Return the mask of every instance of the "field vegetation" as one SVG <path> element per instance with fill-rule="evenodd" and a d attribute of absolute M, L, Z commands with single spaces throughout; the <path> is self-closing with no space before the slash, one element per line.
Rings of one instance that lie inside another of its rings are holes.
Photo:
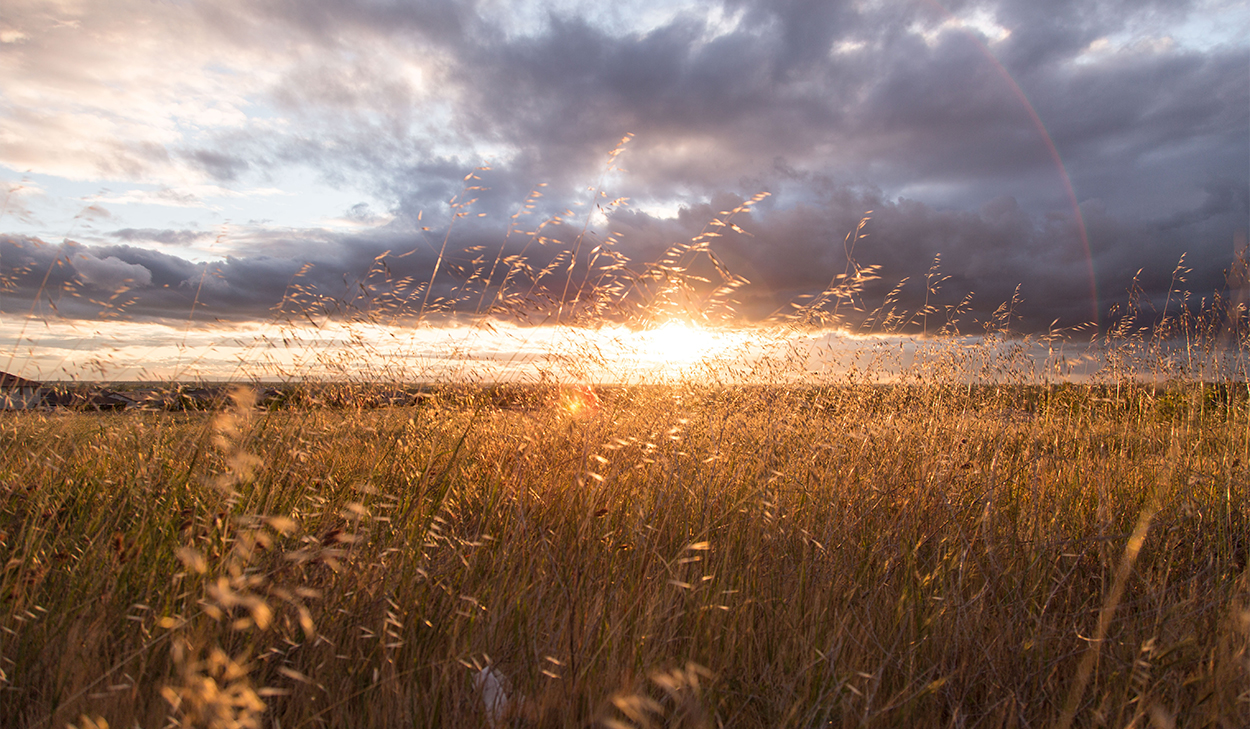
<path fill-rule="evenodd" d="M 246 389 L 226 412 L 14 413 L 3 419 L 0 536 L 7 562 L 0 585 L 3 675 L 0 710 L 7 726 L 55 726 L 103 719 L 111 726 L 786 726 L 1048 726 L 1073 716 L 1080 726 L 1245 726 L 1250 635 L 1250 428 L 1245 390 L 1188 384 L 1170 389 L 1022 388 L 720 388 L 685 386 L 604 389 L 598 408 L 576 416 L 561 407 L 500 408 L 481 390 L 446 388 L 416 407 L 256 410 Z M 487 707 L 473 679 L 486 665 L 507 684 L 508 703 Z"/>

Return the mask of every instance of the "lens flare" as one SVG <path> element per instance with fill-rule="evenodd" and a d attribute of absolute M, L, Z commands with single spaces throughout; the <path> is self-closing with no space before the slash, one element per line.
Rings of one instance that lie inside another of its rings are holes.
<path fill-rule="evenodd" d="M 559 399 L 559 407 L 570 415 L 576 418 L 584 418 L 591 417 L 599 413 L 601 409 L 601 402 L 594 390 L 587 385 L 580 384 L 576 385 L 566 385 L 561 387 Z"/>

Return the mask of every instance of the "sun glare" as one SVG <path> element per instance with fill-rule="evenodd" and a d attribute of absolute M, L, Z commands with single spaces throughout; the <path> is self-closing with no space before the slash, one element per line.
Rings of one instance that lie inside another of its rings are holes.
<path fill-rule="evenodd" d="M 686 323 L 677 321 L 669 321 L 655 329 L 644 331 L 638 335 L 645 356 L 665 361 L 672 364 L 688 364 L 698 362 L 711 356 L 721 346 L 714 332 L 696 327 Z"/>

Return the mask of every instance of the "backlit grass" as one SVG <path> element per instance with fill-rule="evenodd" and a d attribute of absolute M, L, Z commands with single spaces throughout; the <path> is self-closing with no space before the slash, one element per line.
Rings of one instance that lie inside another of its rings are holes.
<path fill-rule="evenodd" d="M 1243 726 L 1250 715 L 1247 693 L 1250 423 L 1242 393 L 1206 394 L 1195 385 L 1171 401 L 1143 387 L 1115 394 L 1090 388 L 1012 389 L 646 387 L 603 391 L 600 412 L 578 418 L 559 408 L 500 409 L 472 393 L 445 392 L 417 408 L 252 410 L 244 393 L 229 413 L 9 413 L 0 422 L 0 536 L 7 566 L 0 581 L 0 713 L 6 726 L 57 726 L 102 718 L 111 726 L 486 726 L 491 721 L 472 680 L 489 663 L 507 680 L 510 700 L 500 723 L 528 726 L 1050 726 L 1071 700 L 1080 726 Z M 1150 520 L 1139 553 L 1126 563 L 1126 546 L 1144 514 Z M 1121 569 L 1129 569 L 1118 601 L 1109 601 Z"/>

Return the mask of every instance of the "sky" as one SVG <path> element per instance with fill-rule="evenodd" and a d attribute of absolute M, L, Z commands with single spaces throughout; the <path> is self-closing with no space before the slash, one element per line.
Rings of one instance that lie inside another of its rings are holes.
<path fill-rule="evenodd" d="M 963 332 L 989 326 L 1007 302 L 1019 332 L 1109 323 L 1132 296 L 1143 309 L 1161 310 L 1184 289 L 1196 303 L 1222 289 L 1250 222 L 1250 5 L 1244 0 L 783 0 L 552 2 L 416 0 L 6 0 L 0 16 L 0 309 L 8 336 L 35 321 L 209 322 L 244 327 L 278 319 L 366 316 L 401 323 L 470 318 L 498 303 L 498 317 L 530 324 L 651 321 L 668 317 L 745 324 L 819 308 L 857 325 L 884 302 L 912 314 L 909 331 L 929 331 L 954 316 Z M 818 296 L 832 283 L 851 281 L 841 297 Z"/>

